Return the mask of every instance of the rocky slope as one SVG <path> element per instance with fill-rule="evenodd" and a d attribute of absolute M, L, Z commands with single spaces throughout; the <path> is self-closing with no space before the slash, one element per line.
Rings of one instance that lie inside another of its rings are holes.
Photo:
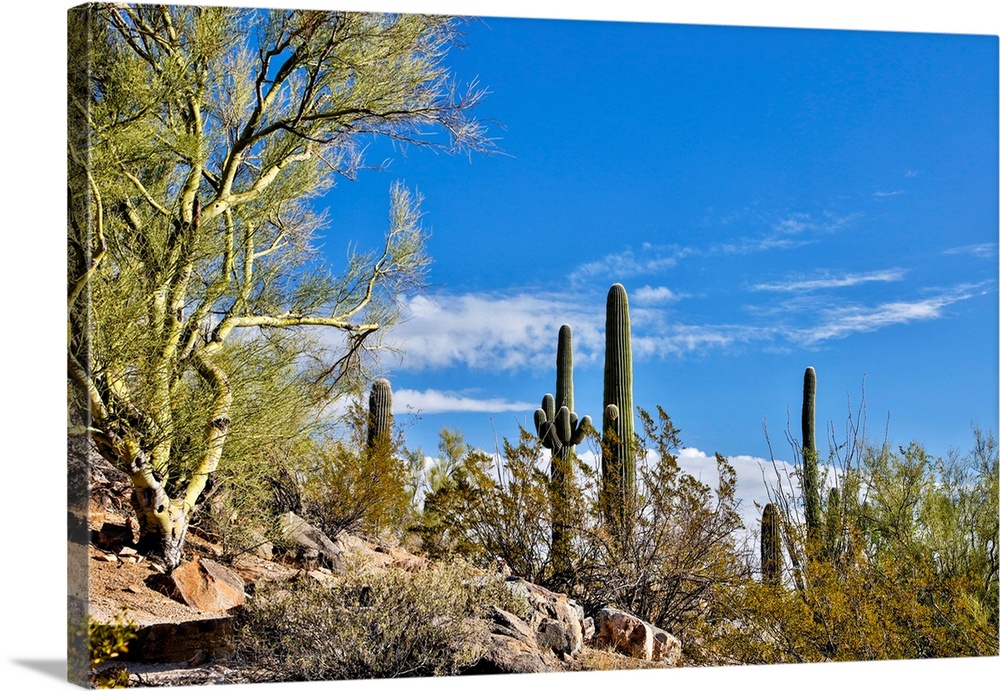
<path fill-rule="evenodd" d="M 92 618 L 111 622 L 122 613 L 140 628 L 124 663 L 134 684 L 148 686 L 253 681 L 253 672 L 233 660 L 233 615 L 263 582 L 290 583 L 298 579 L 312 579 L 322 584 L 331 582 L 351 564 L 375 570 L 400 569 L 413 572 L 426 567 L 426 560 L 399 547 L 373 543 L 343 532 L 331 538 L 290 511 L 281 518 L 284 550 L 264 548 L 226 560 L 220 547 L 193 530 L 188 539 L 188 560 L 170 575 L 135 551 L 135 527 L 123 502 L 106 492 L 95 491 L 85 513 L 79 508 L 71 520 L 88 521 L 89 608 Z M 621 610 L 606 608 L 591 619 L 573 599 L 511 575 L 490 574 L 504 580 L 510 591 L 529 604 L 523 617 L 493 606 L 482 606 L 480 616 L 487 632 L 481 642 L 482 656 L 462 673 L 525 673 L 675 666 L 681 658 L 680 642 L 671 635 Z M 104 477 L 109 487 L 115 481 Z"/>

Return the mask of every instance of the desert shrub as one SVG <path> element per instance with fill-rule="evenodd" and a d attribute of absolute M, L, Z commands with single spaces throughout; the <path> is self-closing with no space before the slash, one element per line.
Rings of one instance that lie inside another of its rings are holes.
<path fill-rule="evenodd" d="M 871 446 L 849 419 L 847 442 L 833 446 L 826 481 L 838 489 L 820 507 L 826 528 L 820 540 L 809 542 L 796 508 L 802 504 L 791 488 L 776 496 L 783 513 L 783 548 L 790 557 L 782 582 L 775 585 L 748 581 L 732 586 L 721 599 L 722 624 L 706 634 L 702 654 L 709 663 L 764 663 L 986 656 L 998 655 L 997 541 L 1000 530 L 997 503 L 997 448 L 993 435 L 976 429 L 972 452 L 935 459 L 917 442 L 895 450 L 887 443 Z"/>
<path fill-rule="evenodd" d="M 461 562 L 438 563 L 414 573 L 398 569 L 380 570 L 355 568 L 323 585 L 307 577 L 287 588 L 276 585 L 259 588 L 253 600 L 238 616 L 236 645 L 238 658 L 256 670 L 260 681 L 291 681 L 448 675 L 473 664 L 481 656 L 486 624 L 475 617 L 490 603 L 523 616 L 527 613 L 527 603 L 517 598 L 497 574 L 485 573 Z"/>
<path fill-rule="evenodd" d="M 375 536 L 388 532 L 399 535 L 411 521 L 413 514 L 413 468 L 403 448 L 402 431 L 396 428 L 392 437 L 369 448 L 367 441 L 367 412 L 358 400 L 349 407 L 343 422 L 343 432 L 338 436 L 328 435 L 316 441 L 311 451 L 300 456 L 295 470 L 301 490 L 302 506 L 306 519 L 333 537 L 343 530 Z"/>
<path fill-rule="evenodd" d="M 461 436 L 446 430 L 442 434 L 442 457 L 431 470 L 432 490 L 424 499 L 422 521 L 415 530 L 421 537 L 423 550 L 431 556 L 459 555 L 487 569 L 503 561 L 515 574 L 534 582 L 545 582 L 550 572 L 549 549 L 551 518 L 548 497 L 549 476 L 541 461 L 541 446 L 535 438 L 522 429 L 518 444 L 503 439 L 502 457 L 498 459 L 481 451 L 468 449 L 461 441 Z"/>

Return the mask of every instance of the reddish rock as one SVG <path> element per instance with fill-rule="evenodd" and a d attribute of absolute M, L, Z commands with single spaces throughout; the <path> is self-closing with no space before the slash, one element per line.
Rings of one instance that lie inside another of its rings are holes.
<path fill-rule="evenodd" d="M 612 608 L 604 608 L 598 614 L 598 644 L 634 658 L 651 661 L 653 657 L 653 650 L 654 632 L 651 626 L 637 617 L 627 612 Z"/>
<path fill-rule="evenodd" d="M 236 572 L 209 559 L 197 559 L 184 563 L 169 574 L 172 596 L 191 607 L 204 611 L 224 611 L 243 604 L 245 600 L 245 582 Z"/>
<path fill-rule="evenodd" d="M 654 627 L 654 636 L 652 656 L 653 661 L 665 662 L 675 667 L 679 663 L 682 651 L 681 641 L 669 633 L 663 630 Z"/>

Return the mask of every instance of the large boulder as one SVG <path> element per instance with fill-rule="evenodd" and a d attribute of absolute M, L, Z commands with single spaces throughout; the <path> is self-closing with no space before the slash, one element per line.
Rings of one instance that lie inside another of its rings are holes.
<path fill-rule="evenodd" d="M 208 559 L 196 559 L 189 562 L 184 563 L 172 571 L 168 576 L 171 593 L 174 597 L 189 606 L 202 611 L 213 612 L 222 612 L 244 604 L 245 598 L 245 582 L 235 571 Z"/>
<path fill-rule="evenodd" d="M 571 657 L 579 654 L 585 640 L 585 621 L 583 608 L 564 593 L 557 593 L 519 578 L 512 577 L 507 579 L 508 587 L 517 594 L 527 599 L 532 607 L 531 625 L 534 630 L 539 645 L 561 655 Z"/>
<path fill-rule="evenodd" d="M 597 626 L 597 641 L 599 645 L 632 657 L 648 661 L 652 660 L 654 634 L 652 626 L 630 613 L 614 608 L 605 608 L 599 611 Z"/>
<path fill-rule="evenodd" d="M 646 622 L 632 614 L 619 609 L 607 607 L 601 610 L 598 615 L 597 628 L 597 643 L 601 646 L 641 660 L 653 662 L 664 662 L 671 665 L 676 665 L 681 656 L 681 645 L 679 640 L 667 632 Z"/>
<path fill-rule="evenodd" d="M 652 656 L 652 661 L 663 662 L 675 667 L 679 663 L 682 652 L 681 641 L 667 631 L 654 627 L 654 636 Z"/>

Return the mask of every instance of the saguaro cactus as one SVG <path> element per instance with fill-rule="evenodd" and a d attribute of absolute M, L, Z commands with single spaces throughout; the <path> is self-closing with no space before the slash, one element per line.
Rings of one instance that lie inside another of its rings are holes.
<path fill-rule="evenodd" d="M 818 456 L 816 444 L 815 427 L 816 372 L 813 367 L 807 367 L 804 376 L 802 412 L 802 489 L 805 506 L 805 517 L 808 541 L 813 543 L 821 539 L 821 515 L 818 470 Z"/>
<path fill-rule="evenodd" d="M 761 520 L 761 529 L 760 544 L 762 576 L 764 584 L 775 585 L 780 584 L 783 565 L 781 546 L 781 538 L 780 513 L 777 506 L 769 502 L 764 508 Z"/>
<path fill-rule="evenodd" d="M 385 379 L 379 379 L 373 382 L 369 397 L 369 409 L 367 443 L 369 451 L 387 445 L 390 441 L 393 421 L 392 414 L 392 392 L 390 382 Z"/>
<path fill-rule="evenodd" d="M 569 501 L 573 483 L 573 447 L 582 441 L 591 425 L 590 416 L 579 419 L 573 410 L 572 349 L 572 334 L 570 325 L 563 325 L 559 331 L 557 351 L 556 384 L 556 397 L 546 393 L 542 400 L 542 407 L 537 410 L 534 417 L 537 434 L 543 445 L 551 451 L 551 484 L 550 497 L 552 512 L 552 531 L 551 554 L 555 574 L 567 574 L 572 565 L 572 537 Z"/>
<path fill-rule="evenodd" d="M 826 511 L 826 520 L 824 544 L 824 553 L 827 559 L 835 562 L 839 561 L 843 550 L 840 492 L 836 486 L 829 489 Z"/>
<path fill-rule="evenodd" d="M 604 381 L 604 412 L 602 450 L 602 477 L 607 517 L 614 526 L 624 530 L 626 508 L 631 505 L 635 492 L 635 469 L 633 387 L 628 299 L 624 287 L 616 282 L 609 290 L 606 309 L 606 339 Z"/>

